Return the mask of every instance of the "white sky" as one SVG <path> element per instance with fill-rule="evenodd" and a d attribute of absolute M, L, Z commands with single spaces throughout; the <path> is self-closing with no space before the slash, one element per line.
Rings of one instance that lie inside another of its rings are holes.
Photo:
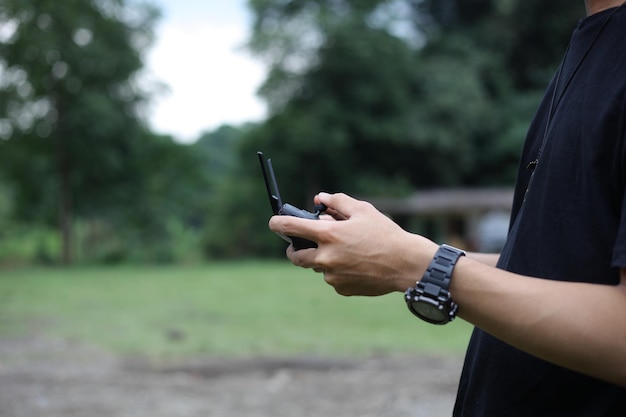
<path fill-rule="evenodd" d="M 256 91 L 264 79 L 265 71 L 260 62 L 255 60 L 242 46 L 249 36 L 252 17 L 246 5 L 247 0 L 151 0 L 162 10 L 162 18 L 156 28 L 157 39 L 147 58 L 148 77 L 165 83 L 169 89 L 154 98 L 149 117 L 150 126 L 158 133 L 170 134 L 181 142 L 195 141 L 203 132 L 210 131 L 225 123 L 238 124 L 250 121 L 262 120 L 265 116 L 265 105 L 256 96 Z"/>

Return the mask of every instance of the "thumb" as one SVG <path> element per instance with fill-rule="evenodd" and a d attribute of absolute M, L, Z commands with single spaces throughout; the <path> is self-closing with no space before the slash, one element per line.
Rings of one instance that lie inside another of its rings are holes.
<path fill-rule="evenodd" d="M 335 215 L 336 214 L 346 219 L 351 217 L 358 209 L 359 205 L 359 201 L 343 193 L 330 194 L 322 192 L 317 195 L 318 202 L 323 204 L 328 208 L 327 213 Z"/>

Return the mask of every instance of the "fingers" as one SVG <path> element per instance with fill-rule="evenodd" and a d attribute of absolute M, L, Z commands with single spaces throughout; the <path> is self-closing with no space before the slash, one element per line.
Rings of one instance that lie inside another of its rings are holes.
<path fill-rule="evenodd" d="M 317 273 L 321 273 L 326 283 L 332 286 L 338 294 L 345 296 L 349 296 L 353 295 L 349 288 L 344 288 L 341 284 L 341 282 L 336 274 L 327 273 L 326 269 L 320 266 L 316 265 L 316 257 L 317 251 L 314 249 L 308 249 L 295 251 L 291 244 L 287 249 L 286 253 L 289 260 L 296 266 L 312 269 Z"/>
<path fill-rule="evenodd" d="M 269 228 L 276 233 L 287 236 L 292 236 L 299 237 L 313 241 L 318 243 L 318 230 L 320 221 L 318 220 L 304 219 L 292 216 L 282 215 L 284 216 L 274 216 L 269 219 Z"/>
<path fill-rule="evenodd" d="M 315 202 L 323 204 L 327 207 L 326 213 L 331 215 L 338 220 L 346 220 L 365 209 L 371 207 L 371 204 L 361 201 L 342 193 L 330 194 L 321 192 L 315 198 Z"/>
<path fill-rule="evenodd" d="M 292 216 L 273 216 L 270 220 L 269 225 L 270 229 L 274 232 L 288 236 L 295 236 L 314 241 L 319 243 L 319 237 L 324 231 L 323 223 L 315 220 L 303 219 Z M 327 208 L 326 213 L 336 220 L 346 220 L 356 213 L 362 212 L 364 207 L 372 207 L 369 203 L 357 200 L 342 193 L 335 194 L 321 193 L 315 197 L 315 204 L 324 204 Z M 326 220 L 330 218 L 322 214 L 320 218 Z"/>
<path fill-rule="evenodd" d="M 304 268 L 313 269 L 314 271 L 320 273 L 325 271 L 321 266 L 317 265 L 315 260 L 317 251 L 314 249 L 301 249 L 296 251 L 291 244 L 286 251 L 287 258 L 296 266 Z"/>
<path fill-rule="evenodd" d="M 342 285 L 342 283 L 338 276 L 332 274 L 324 273 L 324 279 L 326 283 L 334 288 L 337 294 L 347 297 L 353 296 L 354 295 L 350 288 L 350 287 Z"/>

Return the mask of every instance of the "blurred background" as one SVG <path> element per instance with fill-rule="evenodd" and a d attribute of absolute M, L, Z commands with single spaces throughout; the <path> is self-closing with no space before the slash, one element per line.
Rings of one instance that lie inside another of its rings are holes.
<path fill-rule="evenodd" d="M 266 226 L 269 210 L 255 153 L 260 149 L 272 158 L 284 200 L 308 208 L 317 191 L 343 192 L 371 200 L 383 198 L 382 207 L 409 229 L 440 239 L 452 232 L 474 246 L 477 217 L 491 209 L 506 210 L 506 203 L 489 202 L 464 215 L 464 196 L 453 196 L 433 213 L 400 209 L 406 199 L 432 189 L 489 188 L 504 191 L 512 185 L 525 130 L 583 7 L 567 1 L 466 0 L 328 1 L 175 2 L 85 1 L 3 1 L 0 7 L 0 264 L 46 263 L 186 262 L 220 258 L 283 256 L 283 243 L 269 235 Z"/>
<path fill-rule="evenodd" d="M 312 272 L 299 270 L 284 262 L 285 243 L 266 228 L 270 209 L 256 154 L 259 149 L 271 158 L 284 201 L 309 209 L 317 191 L 342 192 L 370 201 L 405 228 L 467 249 L 497 251 L 505 238 L 519 154 L 529 122 L 584 9 L 582 0 L 254 0 L 220 1 L 180 0 L 1 0 L 0 5 L 0 342 L 0 351 L 8 342 L 44 336 L 46 343 L 33 351 L 51 351 L 49 341 L 94 345 L 124 357 L 137 355 L 161 361 L 207 355 L 221 356 L 358 355 L 425 352 L 461 355 L 471 328 L 460 322 L 441 332 L 418 324 L 395 297 L 378 300 L 346 300 L 334 296 Z M 406 333 L 406 326 L 419 327 L 421 337 Z"/>

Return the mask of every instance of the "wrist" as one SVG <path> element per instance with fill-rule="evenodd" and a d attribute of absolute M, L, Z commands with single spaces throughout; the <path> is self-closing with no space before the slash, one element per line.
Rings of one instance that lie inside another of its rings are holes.
<path fill-rule="evenodd" d="M 405 299 L 407 306 L 412 313 L 421 319 L 433 324 L 445 324 L 453 320 L 456 316 L 458 306 L 454 301 L 450 293 L 450 286 L 454 269 L 460 257 L 465 256 L 465 252 L 454 247 L 445 244 L 439 247 L 422 277 L 414 287 L 408 288 L 405 292 Z"/>
<path fill-rule="evenodd" d="M 402 263 L 399 267 L 400 272 L 400 276 L 396 290 L 404 293 L 407 288 L 415 286 L 417 281 L 422 277 L 439 248 L 439 245 L 422 236 L 415 234 L 407 233 L 408 239 L 404 241 L 398 246 L 401 250 L 399 254 Z"/>

